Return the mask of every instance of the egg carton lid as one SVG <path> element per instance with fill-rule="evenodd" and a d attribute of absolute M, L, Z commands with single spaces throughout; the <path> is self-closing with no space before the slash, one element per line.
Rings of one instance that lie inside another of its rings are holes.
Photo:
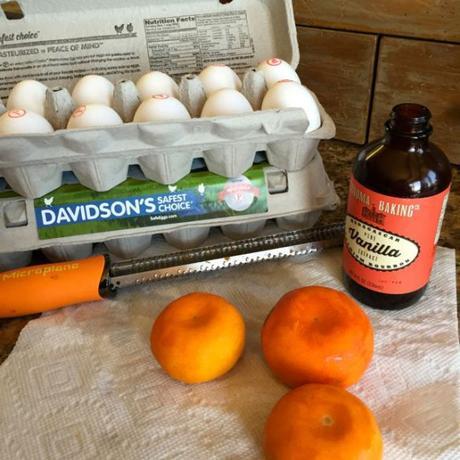
<path fill-rule="evenodd" d="M 19 4 L 23 17 L 18 20 L 15 14 L 9 19 L 4 11 L 0 13 L 0 56 L 5 63 L 0 80 L 0 98 L 5 98 L 14 84 L 23 79 L 37 79 L 50 87 L 61 86 L 71 89 L 79 77 L 89 74 L 103 75 L 115 82 L 121 78 L 136 79 L 151 69 L 163 71 L 176 78 L 189 73 L 197 73 L 209 63 L 224 63 L 241 73 L 262 61 L 275 56 L 284 60 L 296 68 L 299 62 L 299 54 L 292 0 L 154 0 L 132 0 L 128 2 L 115 0 L 80 0 L 76 2 L 65 2 L 58 0 L 21 0 Z"/>

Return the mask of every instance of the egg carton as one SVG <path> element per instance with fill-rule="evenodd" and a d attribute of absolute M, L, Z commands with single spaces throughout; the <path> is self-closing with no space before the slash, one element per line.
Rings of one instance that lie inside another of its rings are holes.
<path fill-rule="evenodd" d="M 256 111 L 246 114 L 172 122 L 125 123 L 121 126 L 68 130 L 64 129 L 73 108 L 72 100 L 67 88 L 48 89 L 45 115 L 57 130 L 51 134 L 9 135 L 0 137 L 0 174 L 17 193 L 28 198 L 40 197 L 62 186 L 62 175 L 64 171 L 72 171 L 83 186 L 99 192 L 107 191 L 127 180 L 129 165 L 139 165 L 146 177 L 162 184 L 173 184 L 190 173 L 193 160 L 200 157 L 204 160 L 209 171 L 225 177 L 238 177 L 252 166 L 257 151 L 266 151 L 269 164 L 288 171 L 296 171 L 305 168 L 313 157 L 320 140 L 335 137 L 335 124 L 318 101 L 322 124 L 319 129 L 306 133 L 309 121 L 303 109 L 258 110 L 266 90 L 262 75 L 254 69 L 249 69 L 243 79 L 243 92 Z M 134 82 L 122 79 L 115 86 L 113 106 L 125 121 L 130 121 L 140 102 Z M 199 115 L 206 99 L 203 87 L 196 75 L 185 75 L 180 82 L 180 98 L 193 117 Z"/>
<path fill-rule="evenodd" d="M 0 200 L 0 270 L 5 270 L 28 264 L 34 250 L 41 249 L 49 259 L 55 261 L 76 259 L 86 257 L 92 254 L 96 243 L 104 243 L 104 251 L 120 258 L 128 258 L 137 257 L 157 244 L 160 234 L 170 246 L 180 249 L 196 247 L 206 242 L 210 232 L 215 233 L 218 227 L 227 238 L 238 239 L 253 236 L 261 233 L 268 221 L 276 223 L 278 229 L 286 230 L 309 227 L 313 225 L 324 210 L 333 210 L 340 201 L 325 171 L 320 155 L 317 151 L 312 160 L 307 167 L 300 171 L 288 172 L 269 166 L 264 169 L 265 179 L 268 190 L 267 204 L 268 212 L 250 215 L 238 215 L 221 218 L 178 223 L 111 231 L 44 240 L 39 240 L 33 200 L 27 199 L 14 195 Z"/>
<path fill-rule="evenodd" d="M 62 183 L 62 172 L 73 171 L 83 185 L 95 191 L 107 191 L 126 180 L 129 166 L 137 163 L 149 179 L 165 184 L 173 184 L 189 173 L 194 158 L 203 158 L 210 171 L 226 177 L 237 177 L 252 166 L 255 153 L 260 150 L 266 150 L 269 164 L 290 171 L 302 169 L 311 159 L 321 139 L 334 137 L 333 122 L 323 113 L 323 118 L 326 122 L 320 129 L 306 135 L 302 135 L 307 125 L 303 112 L 296 109 L 279 110 L 208 120 L 195 120 L 179 123 L 154 123 L 132 124 L 113 128 L 71 131 L 59 131 L 51 135 L 34 135 L 19 137 L 8 136 L 0 139 L 0 173 L 16 192 L 27 198 L 38 198 L 59 187 Z M 238 124 L 245 127 L 235 129 Z"/>
<path fill-rule="evenodd" d="M 322 127 L 305 135 L 308 124 L 305 113 L 300 109 L 261 112 L 259 108 L 266 91 L 264 77 L 252 68 L 260 62 L 276 56 L 287 62 L 295 69 L 299 62 L 299 51 L 292 0 L 252 0 L 236 1 L 196 0 L 130 0 L 128 19 L 125 1 L 81 0 L 77 2 L 22 0 L 20 6 L 24 20 L 10 20 L 0 13 L 0 28 L 8 64 L 2 71 L 1 97 L 5 100 L 14 84 L 25 79 L 39 80 L 48 86 L 46 116 L 57 131 L 50 135 L 25 135 L 0 138 L 0 173 L 16 192 L 29 199 L 42 196 L 62 185 L 62 171 L 73 171 L 82 184 L 96 191 L 107 191 L 126 180 L 129 165 L 139 165 L 148 178 L 166 184 L 171 184 L 188 174 L 193 158 L 203 158 L 209 170 L 227 177 L 238 176 L 251 166 L 255 151 L 266 150 L 270 165 L 292 171 L 303 169 L 312 158 L 319 141 L 333 137 L 336 130 L 332 121 L 321 106 Z M 130 123 L 139 101 L 134 82 L 150 70 L 164 71 L 179 82 L 180 98 L 194 118 L 199 115 L 206 96 L 196 76 L 207 64 L 228 64 L 242 77 L 244 94 L 257 112 L 239 116 L 197 119 L 179 123 Z M 69 93 L 80 77 L 91 74 L 103 75 L 115 84 L 113 107 L 127 124 L 111 128 L 68 131 L 64 129 L 74 106 Z M 36 54 L 28 53 L 31 43 Z M 177 30 L 176 24 L 187 25 Z"/>

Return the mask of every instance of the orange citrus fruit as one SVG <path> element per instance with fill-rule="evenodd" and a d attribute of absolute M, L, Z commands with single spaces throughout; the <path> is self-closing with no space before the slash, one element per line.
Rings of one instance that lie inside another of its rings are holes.
<path fill-rule="evenodd" d="M 291 291 L 281 298 L 267 318 L 262 329 L 262 347 L 266 361 L 274 374 L 285 384 L 294 387 L 308 383 L 332 384 L 347 387 L 357 382 L 361 377 L 370 363 L 373 353 L 373 329 L 368 317 L 355 301 L 345 294 L 331 288 L 312 286 Z"/>
<path fill-rule="evenodd" d="M 153 354 L 161 366 L 172 378 L 187 383 L 199 383 L 208 381 L 218 378 L 230 370 L 236 363 L 243 352 L 245 340 L 245 326 L 243 318 L 239 311 L 222 297 L 211 294 L 198 292 L 186 295 L 170 303 L 160 314 L 155 321 L 151 333 L 151 347 Z"/>
<path fill-rule="evenodd" d="M 267 420 L 264 432 L 264 452 L 267 460 L 381 460 L 383 449 L 382 437 L 376 421 L 372 413 L 362 401 L 342 388 L 330 385 L 308 384 L 292 390 L 278 401 Z"/>

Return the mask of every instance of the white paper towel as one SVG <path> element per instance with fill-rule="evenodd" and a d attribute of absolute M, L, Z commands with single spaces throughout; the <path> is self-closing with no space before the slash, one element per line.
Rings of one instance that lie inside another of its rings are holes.
<path fill-rule="evenodd" d="M 285 292 L 304 285 L 321 284 L 341 289 L 340 251 L 331 251 L 305 264 L 292 261 L 251 266 L 192 279 L 182 279 L 121 291 L 117 300 L 69 308 L 31 321 L 22 332 L 14 351 L 0 368 L 0 459 L 60 459 L 188 459 L 259 459 L 263 425 L 272 407 L 287 390 L 272 377 L 262 358 L 259 340 L 260 328 L 268 312 Z M 374 411 L 384 435 L 385 459 L 456 460 L 460 458 L 458 442 L 458 339 L 456 307 L 454 250 L 439 249 L 431 284 L 424 299 L 415 306 L 400 312 L 383 312 L 366 309 L 376 330 L 375 355 L 371 366 L 360 383 L 351 388 Z M 243 358 L 231 372 L 215 382 L 189 386 L 171 380 L 159 369 L 150 352 L 149 335 L 154 318 L 172 299 L 195 290 L 204 290 L 224 296 L 242 310 L 248 329 L 247 345 Z"/>

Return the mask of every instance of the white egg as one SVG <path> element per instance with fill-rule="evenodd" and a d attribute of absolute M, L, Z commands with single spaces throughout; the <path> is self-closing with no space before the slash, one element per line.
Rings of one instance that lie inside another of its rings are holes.
<path fill-rule="evenodd" d="M 144 75 L 137 81 L 136 86 L 142 101 L 156 95 L 160 95 L 165 94 L 172 97 L 177 98 L 179 97 L 179 88 L 176 82 L 167 74 L 157 71 L 153 71 Z"/>
<path fill-rule="evenodd" d="M 8 110 L 19 109 L 34 112 L 44 117 L 45 107 L 45 103 L 47 87 L 40 82 L 33 80 L 24 80 L 14 86 L 9 95 L 6 107 Z"/>
<path fill-rule="evenodd" d="M 229 89 L 240 90 L 242 86 L 242 82 L 236 73 L 228 66 L 221 64 L 214 64 L 208 66 L 200 73 L 198 77 L 203 85 L 205 92 L 208 97 L 214 93 L 222 89 Z"/>
<path fill-rule="evenodd" d="M 114 90 L 114 86 L 107 78 L 96 75 L 89 75 L 80 79 L 75 86 L 72 92 L 72 97 L 77 105 L 100 104 L 105 105 L 110 107 L 112 104 Z"/>
<path fill-rule="evenodd" d="M 290 81 L 281 81 L 271 88 L 266 94 L 262 104 L 262 110 L 289 108 L 303 108 L 309 121 L 309 126 L 306 132 L 314 131 L 321 126 L 321 118 L 318 106 L 314 96 L 308 89 L 300 84 Z"/>
<path fill-rule="evenodd" d="M 201 114 L 201 118 L 229 115 L 234 115 L 252 112 L 254 112 L 248 100 L 239 92 L 233 89 L 224 89 L 212 94 L 206 101 Z"/>
<path fill-rule="evenodd" d="M 90 104 L 86 105 L 83 105 L 77 108 L 72 114 L 68 122 L 67 127 L 69 129 L 75 129 L 96 127 L 115 126 L 124 124 L 122 120 L 115 110 L 103 104 Z"/>
<path fill-rule="evenodd" d="M 0 136 L 6 135 L 17 134 L 44 133 L 52 133 L 54 130 L 50 123 L 43 117 L 35 112 L 27 111 L 23 109 L 13 109 L 0 116 Z"/>
<path fill-rule="evenodd" d="M 156 95 L 142 102 L 135 114 L 133 122 L 163 121 L 186 120 L 190 119 L 191 117 L 185 106 L 177 99 L 164 94 L 165 95 Z"/>
<path fill-rule="evenodd" d="M 299 77 L 295 70 L 286 62 L 280 59 L 276 58 L 272 58 L 262 62 L 258 65 L 257 70 L 263 73 L 266 83 L 268 89 L 272 88 L 276 83 L 282 80 L 290 80 L 299 83 L 301 82 Z"/>

